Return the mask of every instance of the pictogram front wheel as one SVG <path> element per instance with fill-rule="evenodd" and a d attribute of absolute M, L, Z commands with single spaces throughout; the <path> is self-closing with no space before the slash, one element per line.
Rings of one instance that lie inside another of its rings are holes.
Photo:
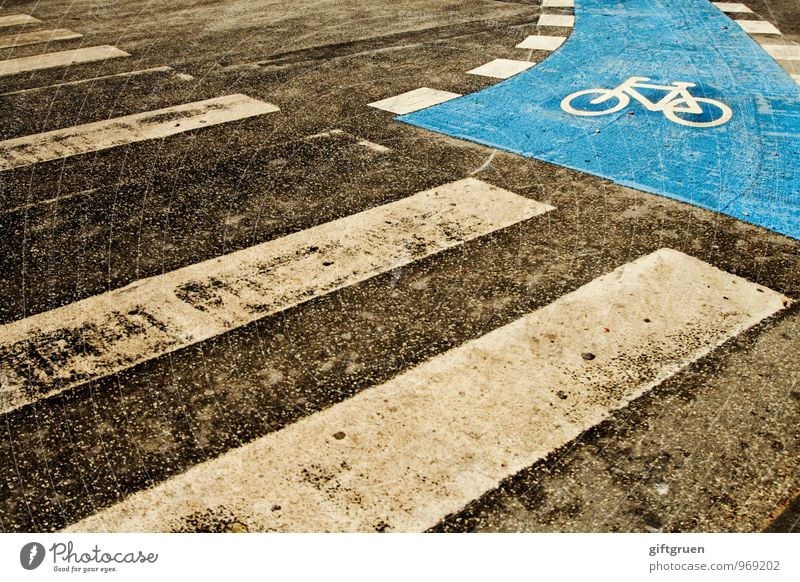
<path fill-rule="evenodd" d="M 585 116 L 596 116 L 614 113 L 622 109 L 628 105 L 630 101 L 630 97 L 624 93 L 619 92 L 607 89 L 589 89 L 576 92 L 565 97 L 561 102 L 560 107 L 566 112 L 574 115 Z M 606 104 L 606 107 L 602 109 L 587 109 L 585 105 L 599 105 Z M 592 99 L 586 99 L 585 96 L 595 95 Z"/>

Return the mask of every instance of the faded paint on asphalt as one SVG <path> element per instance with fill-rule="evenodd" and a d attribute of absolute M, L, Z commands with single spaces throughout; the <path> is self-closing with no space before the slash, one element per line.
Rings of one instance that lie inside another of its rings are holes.
<path fill-rule="evenodd" d="M 385 205 L 146 280 L 47 312 L 0 326 L 0 414 L 87 381 L 123 370 L 145 361 L 208 339 L 277 312 L 535 216 L 554 209 L 475 179 L 468 178 Z"/>
<path fill-rule="evenodd" d="M 231 516 L 252 531 L 422 531 L 594 425 L 619 408 L 737 334 L 789 305 L 786 297 L 670 249 L 661 249 L 599 278 L 547 306 L 332 407 L 203 464 L 70 527 L 69 531 L 176 531 L 207 527 L 217 516 Z"/>

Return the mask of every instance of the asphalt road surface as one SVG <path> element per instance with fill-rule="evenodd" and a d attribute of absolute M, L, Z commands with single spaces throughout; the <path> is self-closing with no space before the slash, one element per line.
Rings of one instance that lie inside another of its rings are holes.
<path fill-rule="evenodd" d="M 184 0 L 0 1 L 0 531 L 580 531 L 797 531 L 800 488 L 800 230 L 800 6 L 793 0 L 753 0 L 716 7 L 703 0 L 597 3 L 593 0 L 495 1 Z M 566 100 L 572 89 L 592 89 L 606 101 Z M 673 63 L 695 63 L 671 77 Z M 637 74 L 662 88 L 642 88 Z M 662 22 L 655 42 L 651 19 Z"/>

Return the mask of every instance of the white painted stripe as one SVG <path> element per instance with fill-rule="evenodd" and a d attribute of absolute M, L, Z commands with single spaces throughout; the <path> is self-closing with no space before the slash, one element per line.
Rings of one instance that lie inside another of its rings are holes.
<path fill-rule="evenodd" d="M 278 111 L 274 105 L 239 94 L 226 96 L 72 127 L 8 140 L 0 142 L 0 171 L 92 152 L 142 141 L 162 138 L 188 131 Z"/>
<path fill-rule="evenodd" d="M 506 59 L 495 59 L 490 62 L 468 71 L 469 74 L 484 76 L 494 78 L 505 79 L 520 73 L 534 66 L 536 63 L 532 62 Z"/>
<path fill-rule="evenodd" d="M 357 140 L 357 144 L 378 153 L 386 153 L 391 151 L 391 148 L 385 146 L 357 136 L 348 133 L 341 129 L 333 129 L 331 130 L 310 135 L 302 139 L 307 140 L 313 140 L 321 138 L 324 138 L 336 135 L 348 135 Z"/>
<path fill-rule="evenodd" d="M 424 87 L 368 104 L 369 106 L 394 113 L 400 115 L 409 113 L 439 104 L 461 96 L 461 94 Z"/>
<path fill-rule="evenodd" d="M 542 7 L 562 8 L 563 7 L 574 7 L 574 0 L 543 0 Z"/>
<path fill-rule="evenodd" d="M 516 48 L 527 49 L 551 51 L 555 50 L 561 46 L 566 41 L 566 37 L 557 36 L 535 35 L 529 36 L 516 46 Z"/>
<path fill-rule="evenodd" d="M 35 31 L 0 37 L 0 48 L 9 48 L 41 43 L 45 43 L 57 41 L 77 39 L 84 35 L 65 29 L 54 29 L 48 30 Z"/>
<path fill-rule="evenodd" d="M 717 2 L 713 2 L 711 3 L 722 11 L 726 13 L 752 13 L 752 10 L 748 8 L 748 7 L 741 3 Z"/>
<path fill-rule="evenodd" d="M 626 265 L 510 324 L 441 355 L 377 387 L 370 388 L 341 403 L 201 465 L 72 526 L 70 531 L 162 531 L 180 528 L 186 517 L 220 510 L 253 531 L 423 531 L 495 486 L 503 479 L 540 460 L 643 393 L 735 335 L 784 308 L 784 297 L 676 251 L 663 249 Z"/>
<path fill-rule="evenodd" d="M 800 60 L 800 45 L 779 45 L 761 44 L 762 48 L 772 57 L 777 60 Z"/>
<path fill-rule="evenodd" d="M 86 195 L 94 189 L 88 190 L 81 190 L 58 196 L 51 198 L 46 198 L 12 207 L 0 210 L 0 216 L 18 213 L 40 206 L 55 204 L 81 196 Z M 389 147 L 352 135 L 340 129 L 335 129 L 327 132 L 311 135 L 300 139 L 307 140 L 312 140 L 339 134 L 347 135 L 356 140 L 356 144 L 371 150 L 376 153 L 383 154 L 393 151 Z M 171 71 L 171 67 L 164 67 L 164 69 Z M 471 176 L 479 172 L 473 171 Z"/>
<path fill-rule="evenodd" d="M 131 55 L 112 46 L 104 45 L 45 54 L 0 61 L 0 77 L 49 68 L 60 67 L 130 56 Z"/>
<path fill-rule="evenodd" d="M 799 84 L 800 84 L 800 74 L 795 74 L 791 75 L 794 80 Z"/>
<path fill-rule="evenodd" d="M 772 24 L 766 21 L 748 20 L 734 20 L 742 29 L 751 34 L 770 34 L 781 35 L 780 31 Z"/>
<path fill-rule="evenodd" d="M 42 91 L 54 89 L 62 87 L 78 85 L 115 78 L 135 76 L 158 73 L 170 73 L 175 72 L 169 65 L 146 69 L 126 72 L 84 79 L 25 89 L 0 94 L 0 97 L 15 95 L 38 91 Z M 181 78 L 180 75 L 175 75 Z"/>
<path fill-rule="evenodd" d="M 26 14 L 15 14 L 17 15 L 0 16 L 0 27 L 16 26 L 21 25 L 27 24 L 38 23 L 42 21 L 38 19 Z"/>
<path fill-rule="evenodd" d="M 568 27 L 573 27 L 575 19 L 574 15 L 550 14 L 541 14 L 538 21 L 539 26 Z"/>
<path fill-rule="evenodd" d="M 86 381 L 120 371 L 139 363 L 205 340 L 303 302 L 359 282 L 553 209 L 547 206 L 474 179 L 468 178 L 386 205 L 214 259 L 151 278 L 41 314 L 0 326 L 0 413 Z"/>
<path fill-rule="evenodd" d="M 359 138 L 357 142 L 360 145 L 377 153 L 387 153 L 391 151 L 391 149 L 383 145 L 373 142 L 369 140 Z"/>

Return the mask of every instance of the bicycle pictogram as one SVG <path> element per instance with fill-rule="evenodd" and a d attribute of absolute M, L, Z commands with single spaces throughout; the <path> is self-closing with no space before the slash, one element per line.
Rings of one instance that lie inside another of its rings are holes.
<path fill-rule="evenodd" d="M 675 82 L 671 85 L 661 85 L 645 83 L 650 78 L 633 76 L 628 79 L 614 89 L 603 88 L 582 90 L 569 95 L 561 101 L 561 108 L 570 114 L 582 116 L 595 116 L 611 114 L 621 110 L 629 104 L 632 97 L 638 101 L 649 111 L 660 112 L 669 120 L 675 123 L 692 127 L 712 127 L 722 125 L 731 119 L 733 110 L 727 105 L 717 100 L 690 95 L 689 88 L 696 87 L 696 83 L 686 82 Z M 658 102 L 650 100 L 636 89 L 659 90 L 667 92 Z M 595 95 L 590 101 L 583 103 L 583 108 L 579 105 L 580 97 Z M 600 105 L 610 103 L 610 107 L 595 109 L 588 108 L 587 105 Z M 679 114 L 700 117 L 692 118 L 683 117 Z"/>

